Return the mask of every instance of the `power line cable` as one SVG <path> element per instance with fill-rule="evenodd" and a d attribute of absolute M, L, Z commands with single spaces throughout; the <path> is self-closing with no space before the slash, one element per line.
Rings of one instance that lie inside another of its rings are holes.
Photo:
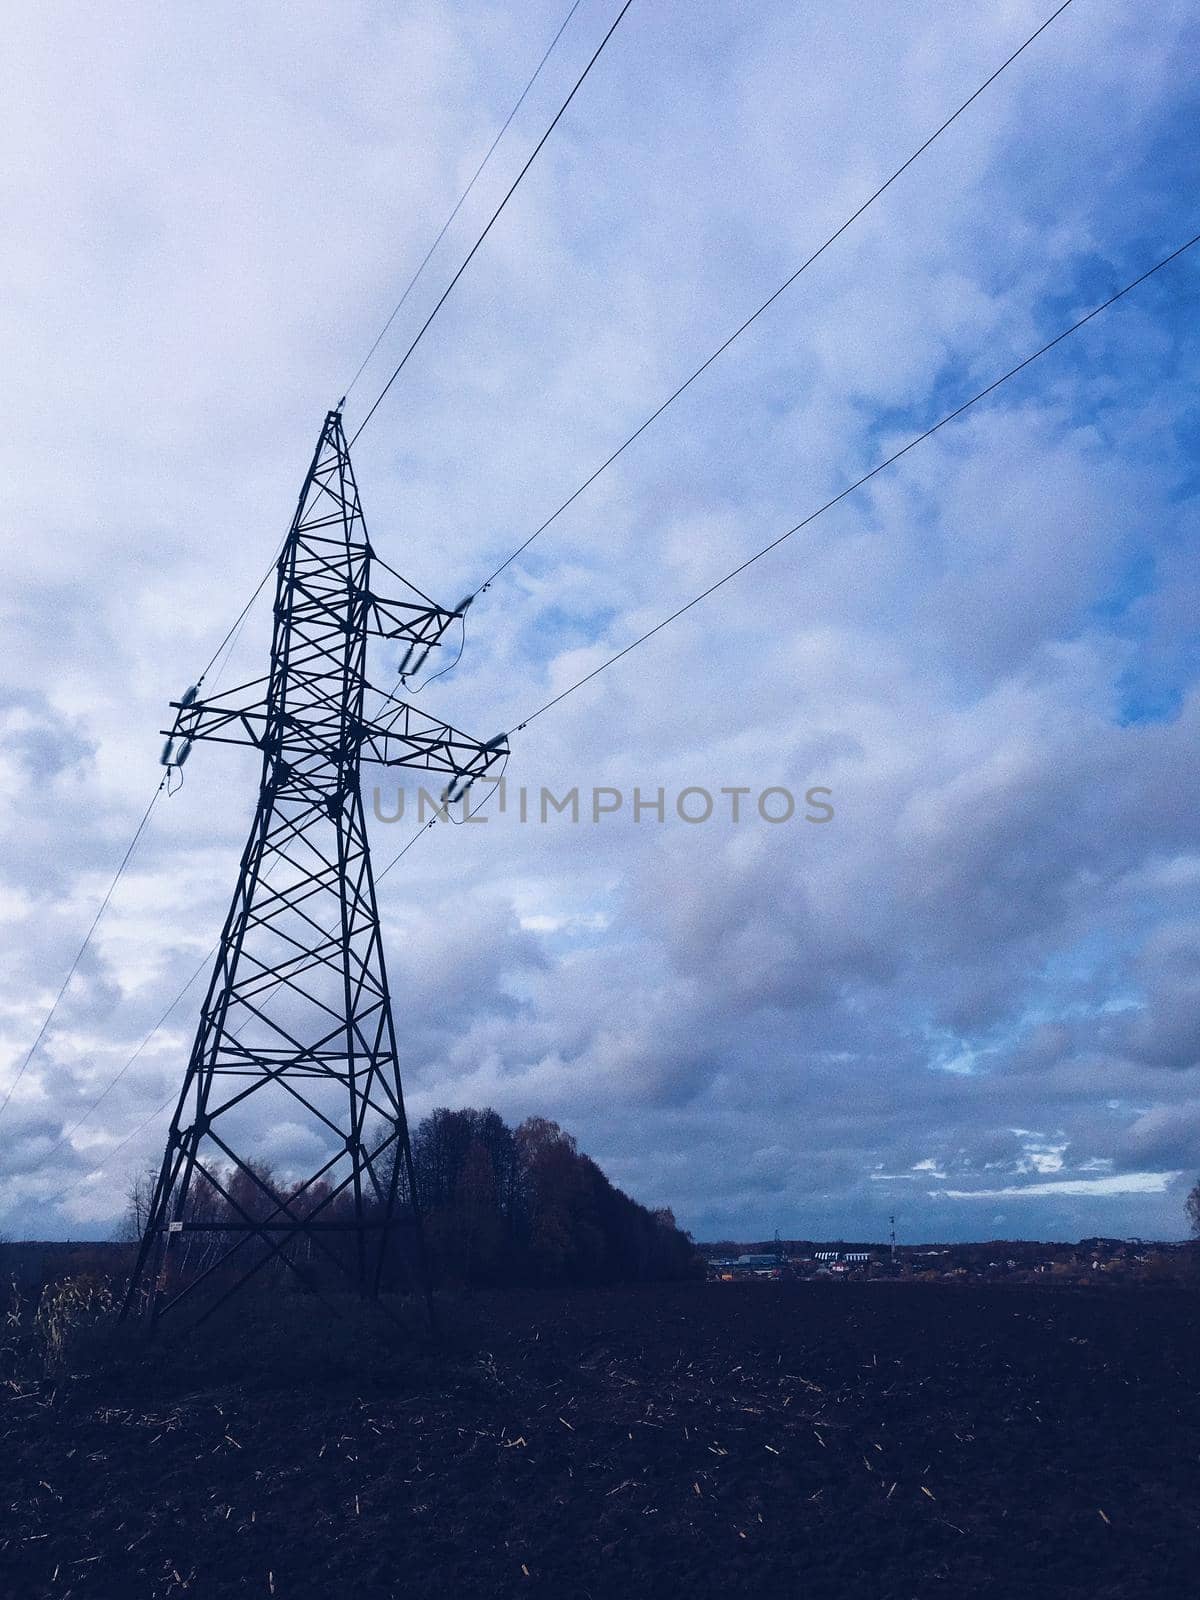
<path fill-rule="evenodd" d="M 485 580 L 487 585 L 518 556 L 644 432 L 777 299 L 839 238 L 1036 39 L 1073 1 L 1065 0 L 907 159 L 830 237 L 699 367 L 640 426 L 579 488 Z M 517 726 L 521 728 L 614 664 L 879 473 L 915 446 L 992 392 L 1198 241 L 1193 239 L 615 655 L 529 715 Z M 627 0 L 587 66 L 354 436 L 357 439 L 538 154 L 633 1 Z M 405 291 L 379 337 L 381 339 L 531 88 L 578 6 L 575 1 L 497 137 Z M 158 789 L 50 1013 L 0 1109 L 5 1107 L 43 1036 L 143 828 L 162 785 Z M 58 1150 L 97 1107 L 143 1051 L 215 952 L 215 946 L 134 1054 L 96 1100 L 53 1149 Z M 208 672 L 223 649 L 236 637 L 272 570 L 270 568 L 204 668 Z M 383 879 L 432 823 L 423 825 L 377 877 Z M 351 386 L 360 376 L 380 340 L 378 339 L 357 372 Z M 471 813 L 472 816 L 486 804 L 486 799 Z"/>
<path fill-rule="evenodd" d="M 479 164 L 449 213 L 346 389 L 344 398 L 349 398 L 370 361 L 406 302 L 440 243 L 462 207 L 533 87 L 582 0 L 574 0 L 529 79 Z"/>
<path fill-rule="evenodd" d="M 485 589 L 543 533 L 744 333 L 853 225 L 1018 58 L 1071 4 L 1072 0 L 1064 1 L 912 153 L 841 225 L 790 274 L 788 278 L 699 365 L 486 579 L 479 588 Z"/>
<path fill-rule="evenodd" d="M 198 687 L 202 685 L 217 659 L 228 644 L 231 653 L 239 633 L 250 611 L 275 569 L 278 558 L 277 556 L 268 567 L 248 600 L 212 654 L 196 681 Z"/>
<path fill-rule="evenodd" d="M 85 936 L 74 957 L 51 1006 L 0 1105 L 0 1117 L 4 1113 L 15 1091 L 43 1040 L 88 947 L 99 923 L 128 865 L 166 783 L 165 775 L 157 786 L 98 908 Z"/>
<path fill-rule="evenodd" d="M 523 541 L 481 583 L 475 592 L 482 592 L 574 503 L 645 431 L 711 366 L 731 347 L 733 343 L 757 321 L 799 278 L 811 266 L 925 153 L 951 126 L 1037 39 L 1074 1 L 1064 0 L 1061 4 L 946 118 L 872 194 L 790 274 L 788 278 L 707 357 L 607 458 Z M 552 123 L 489 223 L 427 320 L 393 374 L 387 385 L 350 442 L 354 443 L 411 354 L 435 315 L 449 294 L 468 263 L 504 207 L 553 128 Z M 243 623 L 251 607 L 261 592 L 274 568 L 274 563 L 267 571 L 249 600 L 214 652 L 199 681 L 203 681 L 216 659 Z M 623 16 L 627 5 L 617 18 L 585 71 L 585 76 Z M 573 6 L 537 70 L 540 71 L 574 11 Z M 557 121 L 583 80 L 582 76 L 556 117 Z M 450 666 L 441 669 L 435 676 L 441 676 L 456 664 L 462 649 Z M 410 283 L 396 309 L 400 308 L 412 287 Z M 352 386 L 362 371 L 361 366 Z M 417 276 L 424 266 L 423 262 Z"/>
<path fill-rule="evenodd" d="M 570 92 L 473 246 L 462 262 L 385 385 L 349 442 L 353 446 L 404 367 L 548 139 L 632 3 L 626 1 Z M 343 397 L 343 403 L 420 275 L 437 245 L 532 86 L 581 1 L 576 0 L 482 163 L 405 290 L 383 331 L 363 362 Z M 225 647 L 231 643 L 274 570 L 274 562 L 267 569 L 251 596 L 213 652 L 197 682 L 202 684 Z"/>
<path fill-rule="evenodd" d="M 90 1117 L 141 1056 L 215 956 L 219 947 L 219 940 L 210 949 L 174 998 L 122 1067 L 44 1157 L 41 1164 L 46 1165 Z M 425 831 L 434 824 L 430 821 L 421 825 L 399 852 L 389 860 L 375 878 L 376 883 L 382 880 L 408 852 Z M 158 1115 L 168 1101 L 146 1120 Z M 135 1135 L 145 1125 L 145 1121 L 134 1131 Z M 487 798 L 494 792 L 494 785 Z"/>
<path fill-rule="evenodd" d="M 65 1131 L 42 1159 L 42 1166 L 46 1165 L 94 1113 L 140 1057 L 197 980 L 206 969 L 217 952 L 218 945 L 214 944 L 179 992 L 122 1067 L 88 1106 L 71 1127 Z"/>
<path fill-rule="evenodd" d="M 40 1046 L 119 883 L 127 868 L 157 802 L 168 782 L 169 773 L 160 780 L 124 854 L 113 878 L 43 1022 L 30 1048 L 0 1104 L 0 1117 L 4 1113 L 16 1089 Z M 248 614 L 274 567 L 267 572 L 209 660 L 197 683 L 202 683 L 225 648 L 230 647 L 221 669 L 223 673 Z M 121 1078 L 157 1031 L 157 1026 L 100 1096 L 101 1101 Z M 164 1014 L 163 1021 L 195 979 L 195 975 Z M 58 1149 L 75 1131 L 74 1126 L 53 1149 Z M 95 1108 L 94 1104 L 85 1114 L 83 1121 Z"/>
<path fill-rule="evenodd" d="M 423 823 L 396 855 L 389 860 L 384 867 L 375 877 L 376 884 L 382 881 L 415 844 L 422 834 L 434 825 L 436 818 L 426 823 Z"/>
<path fill-rule="evenodd" d="M 397 378 L 489 233 L 581 87 L 632 3 L 632 0 L 625 0 L 620 10 L 569 93 L 472 247 L 452 278 L 363 420 L 350 443 L 354 443 L 370 420 Z M 115 888 L 134 850 L 156 801 L 166 782 L 165 776 L 160 783 L 125 855 L 116 875 L 56 997 L 51 1009 L 0 1107 L 0 1116 L 7 1106 L 17 1085 L 23 1076 L 51 1021 Z M 496 138 L 472 180 L 451 213 L 425 259 L 421 264 L 384 329 L 384 333 L 403 303 L 424 266 L 469 192 L 531 88 L 578 6 L 579 0 L 575 1 L 530 80 Z M 203 681 L 226 646 L 232 648 L 249 612 L 268 580 L 272 569 L 268 568 L 250 598 L 216 648 L 206 665 L 199 681 Z M 97 1105 L 121 1077 L 157 1030 L 157 1026 L 103 1092 L 96 1103 Z M 384 870 L 388 872 L 415 841 L 416 836 Z M 360 368 L 353 381 L 357 380 L 379 341 L 378 339 Z M 163 1021 L 174 1006 L 176 1000 L 164 1015 Z M 80 1124 L 76 1123 L 70 1132 L 73 1133 Z M 82 1120 L 91 1114 L 90 1109 Z M 64 1140 L 70 1137 L 69 1133 L 64 1136 Z"/>
<path fill-rule="evenodd" d="M 920 444 L 984 399 L 1200 242 L 1198 233 L 1163 258 L 1024 359 L 858 478 L 852 483 L 612 656 L 523 719 L 513 731 L 519 731 L 675 621 L 896 462 Z"/>
<path fill-rule="evenodd" d="M 573 100 L 630 7 L 632 0 L 625 0 L 620 10 L 577 80 L 494 212 L 441 295 L 349 442 L 350 449 L 359 438 L 476 254 Z"/>
<path fill-rule="evenodd" d="M 584 676 L 525 717 L 516 726 L 513 732 L 525 730 L 529 724 L 661 631 L 913 450 L 994 392 L 1199 243 L 1198 233 L 1167 255 L 978 392 L 880 462 L 794 525 Z M 112 1088 L 147 1045 L 215 952 L 215 946 L 108 1089 Z M 437 819 L 421 825 L 402 848 L 376 876 L 376 882 L 382 881 Z M 107 1089 L 54 1149 L 70 1137 L 107 1093 Z M 494 792 L 495 786 L 470 815 L 476 815 Z M 155 1112 L 118 1149 L 122 1148 L 159 1112 Z"/>
<path fill-rule="evenodd" d="M 557 705 L 698 605 L 799 532 L 854 493 L 953 421 L 960 417 L 1165 268 L 1200 243 L 1200 233 L 1190 238 L 1001 375 L 874 466 L 783 533 L 768 543 L 620 650 L 521 720 L 513 731 L 523 731 L 534 720 Z M 422 825 L 376 877 L 377 882 L 382 880 L 434 823 L 430 821 Z M 198 974 L 197 972 L 171 1006 L 114 1082 L 120 1078 L 144 1048 Z M 485 798 L 469 815 L 475 815 L 495 791 L 495 784 Z M 214 947 L 202 966 L 212 957 Z"/>
<path fill-rule="evenodd" d="M 109 1152 L 101 1166 L 90 1169 L 74 1183 L 43 1203 L 59 1205 L 93 1179 L 103 1175 L 109 1162 L 130 1144 L 143 1131 L 178 1099 L 178 1090 L 173 1090 L 170 1096 L 145 1118 L 116 1146 Z"/>
<path fill-rule="evenodd" d="M 220 942 L 211 948 L 188 980 L 120 1070 L 71 1127 L 59 1139 L 39 1164 L 44 1167 L 89 1118 L 146 1049 L 216 954 Z M 103 1165 L 90 1169 L 73 1184 L 49 1199 L 46 1203 L 58 1205 L 96 1177 L 103 1174 L 107 1165 L 159 1116 L 178 1100 L 178 1090 L 173 1090 L 169 1097 L 144 1118 L 126 1137 L 105 1156 Z M 407 842 L 385 865 L 375 878 L 377 884 L 392 870 L 437 819 L 433 819 L 420 826 Z M 495 785 L 485 800 L 470 813 L 473 817 L 495 790 Z"/>
<path fill-rule="evenodd" d="M 208 952 L 182 988 L 120 1070 L 71 1127 L 59 1139 L 42 1160 L 42 1168 L 69 1141 L 140 1057 L 217 953 L 219 941 Z M 405 844 L 375 876 L 376 885 L 382 881 L 425 833 L 435 825 L 437 817 L 421 824 Z M 152 1112 L 117 1146 L 105 1158 L 106 1163 L 126 1147 L 136 1136 L 178 1098 L 174 1090 L 170 1097 Z M 49 1203 L 58 1204 L 105 1169 L 101 1167 L 91 1169 L 73 1185 L 53 1198 Z M 497 779 L 484 798 L 465 815 L 472 818 L 483 809 L 499 786 Z M 508 760 L 507 754 L 503 765 L 506 769 Z"/>

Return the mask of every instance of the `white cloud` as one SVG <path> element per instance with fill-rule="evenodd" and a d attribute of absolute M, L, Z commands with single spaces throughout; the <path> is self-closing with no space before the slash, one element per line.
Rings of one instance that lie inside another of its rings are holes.
<path fill-rule="evenodd" d="M 1008 1198 L 1110 1197 L 1130 1195 L 1161 1195 L 1183 1175 L 1179 1171 L 1169 1172 L 1134 1172 L 1098 1178 L 1077 1178 L 1025 1185 L 1012 1185 L 991 1189 L 934 1191 L 952 1200 L 964 1200 Z"/>
<path fill-rule="evenodd" d="M 697 1230 L 879 1231 L 889 1182 L 910 1193 L 919 1170 L 1043 1202 L 1026 1225 L 1088 1231 L 1087 1199 L 1112 1194 L 1140 1233 L 1183 1228 L 1176 1195 L 1138 1181 L 1195 1163 L 1200 1071 L 1195 1045 L 1197 669 L 1181 645 L 1200 598 L 1183 421 L 1196 384 L 1179 278 L 1163 278 L 520 736 L 509 776 L 532 787 L 829 783 L 838 813 L 829 827 L 490 824 L 433 832 L 383 885 L 390 960 L 413 1112 L 470 1099 L 559 1117 L 643 1199 L 669 1202 Z M 0 784 L 6 797 L 0 903 L 16 915 L 0 980 L 0 1083 L 21 1058 L 158 775 L 156 729 L 270 559 L 321 420 L 559 18 L 549 1 L 531 6 L 207 8 L 205 12 L 26 8 L 9 31 L 4 61 L 6 382 L 22 407 L 0 444 L 11 489 L 0 526 Z M 453 599 L 479 581 L 1040 19 L 1034 0 L 947 18 L 941 6 L 770 4 L 749 24 L 738 8 L 636 7 L 355 454 L 375 544 L 417 582 Z M 463 661 L 419 703 L 485 735 L 513 723 L 1134 272 L 1171 239 L 1184 185 L 1173 132 L 1194 122 L 1195 16 L 1180 2 L 1144 15 L 1104 3 L 1073 9 L 477 604 Z M 163 1100 L 183 1066 L 196 990 L 66 1150 L 37 1165 L 144 1037 L 217 934 L 257 781 L 255 760 L 213 747 L 193 756 L 184 792 L 162 807 L 48 1038 L 8 1109 L 4 1229 L 50 1226 L 54 1200 Z M 357 417 L 593 44 L 604 19 L 582 7 L 580 21 L 354 400 Z M 103 1222 L 163 1135 L 151 1125 L 66 1211 Z M 262 668 L 268 617 L 248 623 L 227 679 Z M 923 1202 L 913 1232 L 959 1227 L 959 1208 Z M 378 826 L 377 857 L 394 854 L 404 830 Z"/>

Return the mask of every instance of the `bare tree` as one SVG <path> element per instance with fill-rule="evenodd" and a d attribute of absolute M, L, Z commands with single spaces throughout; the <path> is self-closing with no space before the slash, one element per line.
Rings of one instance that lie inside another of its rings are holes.
<path fill-rule="evenodd" d="M 151 1165 L 135 1175 L 130 1184 L 126 1198 L 126 1211 L 120 1229 L 120 1235 L 123 1240 L 137 1242 L 141 1240 L 148 1220 L 157 1178 L 157 1167 Z"/>

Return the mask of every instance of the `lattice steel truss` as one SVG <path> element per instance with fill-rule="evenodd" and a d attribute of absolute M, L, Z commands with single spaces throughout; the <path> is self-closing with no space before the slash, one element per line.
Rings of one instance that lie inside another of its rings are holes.
<path fill-rule="evenodd" d="M 483 744 L 387 695 L 373 721 L 368 715 L 367 644 L 372 634 L 407 648 L 407 661 L 433 650 L 463 609 L 447 611 L 401 580 L 402 595 L 383 599 L 373 588 L 374 555 L 366 531 L 339 410 L 326 418 L 278 566 L 270 675 L 210 700 L 190 692 L 178 703 L 168 759 L 179 762 L 195 740 L 251 744 L 263 752 L 259 799 L 164 1154 L 124 1310 L 143 1300 L 151 1320 L 197 1294 L 207 1313 L 268 1264 L 279 1261 L 305 1279 L 345 1273 L 369 1296 L 380 1292 L 400 1228 L 413 1227 L 422 1273 L 424 1250 L 360 781 L 363 760 L 436 774 L 458 792 L 491 773 L 508 753 L 503 737 Z M 291 1166 L 307 1152 L 312 1176 L 280 1186 L 253 1157 L 266 1129 L 292 1152 Z"/>

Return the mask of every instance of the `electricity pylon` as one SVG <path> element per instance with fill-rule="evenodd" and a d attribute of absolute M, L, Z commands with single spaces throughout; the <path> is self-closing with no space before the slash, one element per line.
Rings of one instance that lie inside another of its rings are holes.
<path fill-rule="evenodd" d="M 382 566 L 368 540 L 339 410 L 328 413 L 278 565 L 270 674 L 211 700 L 191 689 L 179 702 L 163 762 L 179 767 L 195 740 L 250 744 L 263 754 L 258 803 L 168 1138 L 124 1311 L 142 1295 L 151 1321 L 208 1286 L 206 1314 L 270 1262 L 280 1262 L 312 1282 L 315 1267 L 337 1268 L 369 1296 L 379 1292 L 398 1228 L 412 1226 L 427 1290 L 419 1210 L 360 784 L 363 760 L 439 774 L 454 800 L 508 754 L 504 736 L 483 744 L 387 695 L 373 718 L 368 715 L 367 647 L 371 635 L 406 646 L 405 664 L 419 664 L 466 607 L 446 611 L 404 581 L 400 596 L 383 599 L 374 589 L 373 566 Z M 260 1160 L 266 1135 L 268 1148 L 310 1176 L 271 1183 Z"/>

